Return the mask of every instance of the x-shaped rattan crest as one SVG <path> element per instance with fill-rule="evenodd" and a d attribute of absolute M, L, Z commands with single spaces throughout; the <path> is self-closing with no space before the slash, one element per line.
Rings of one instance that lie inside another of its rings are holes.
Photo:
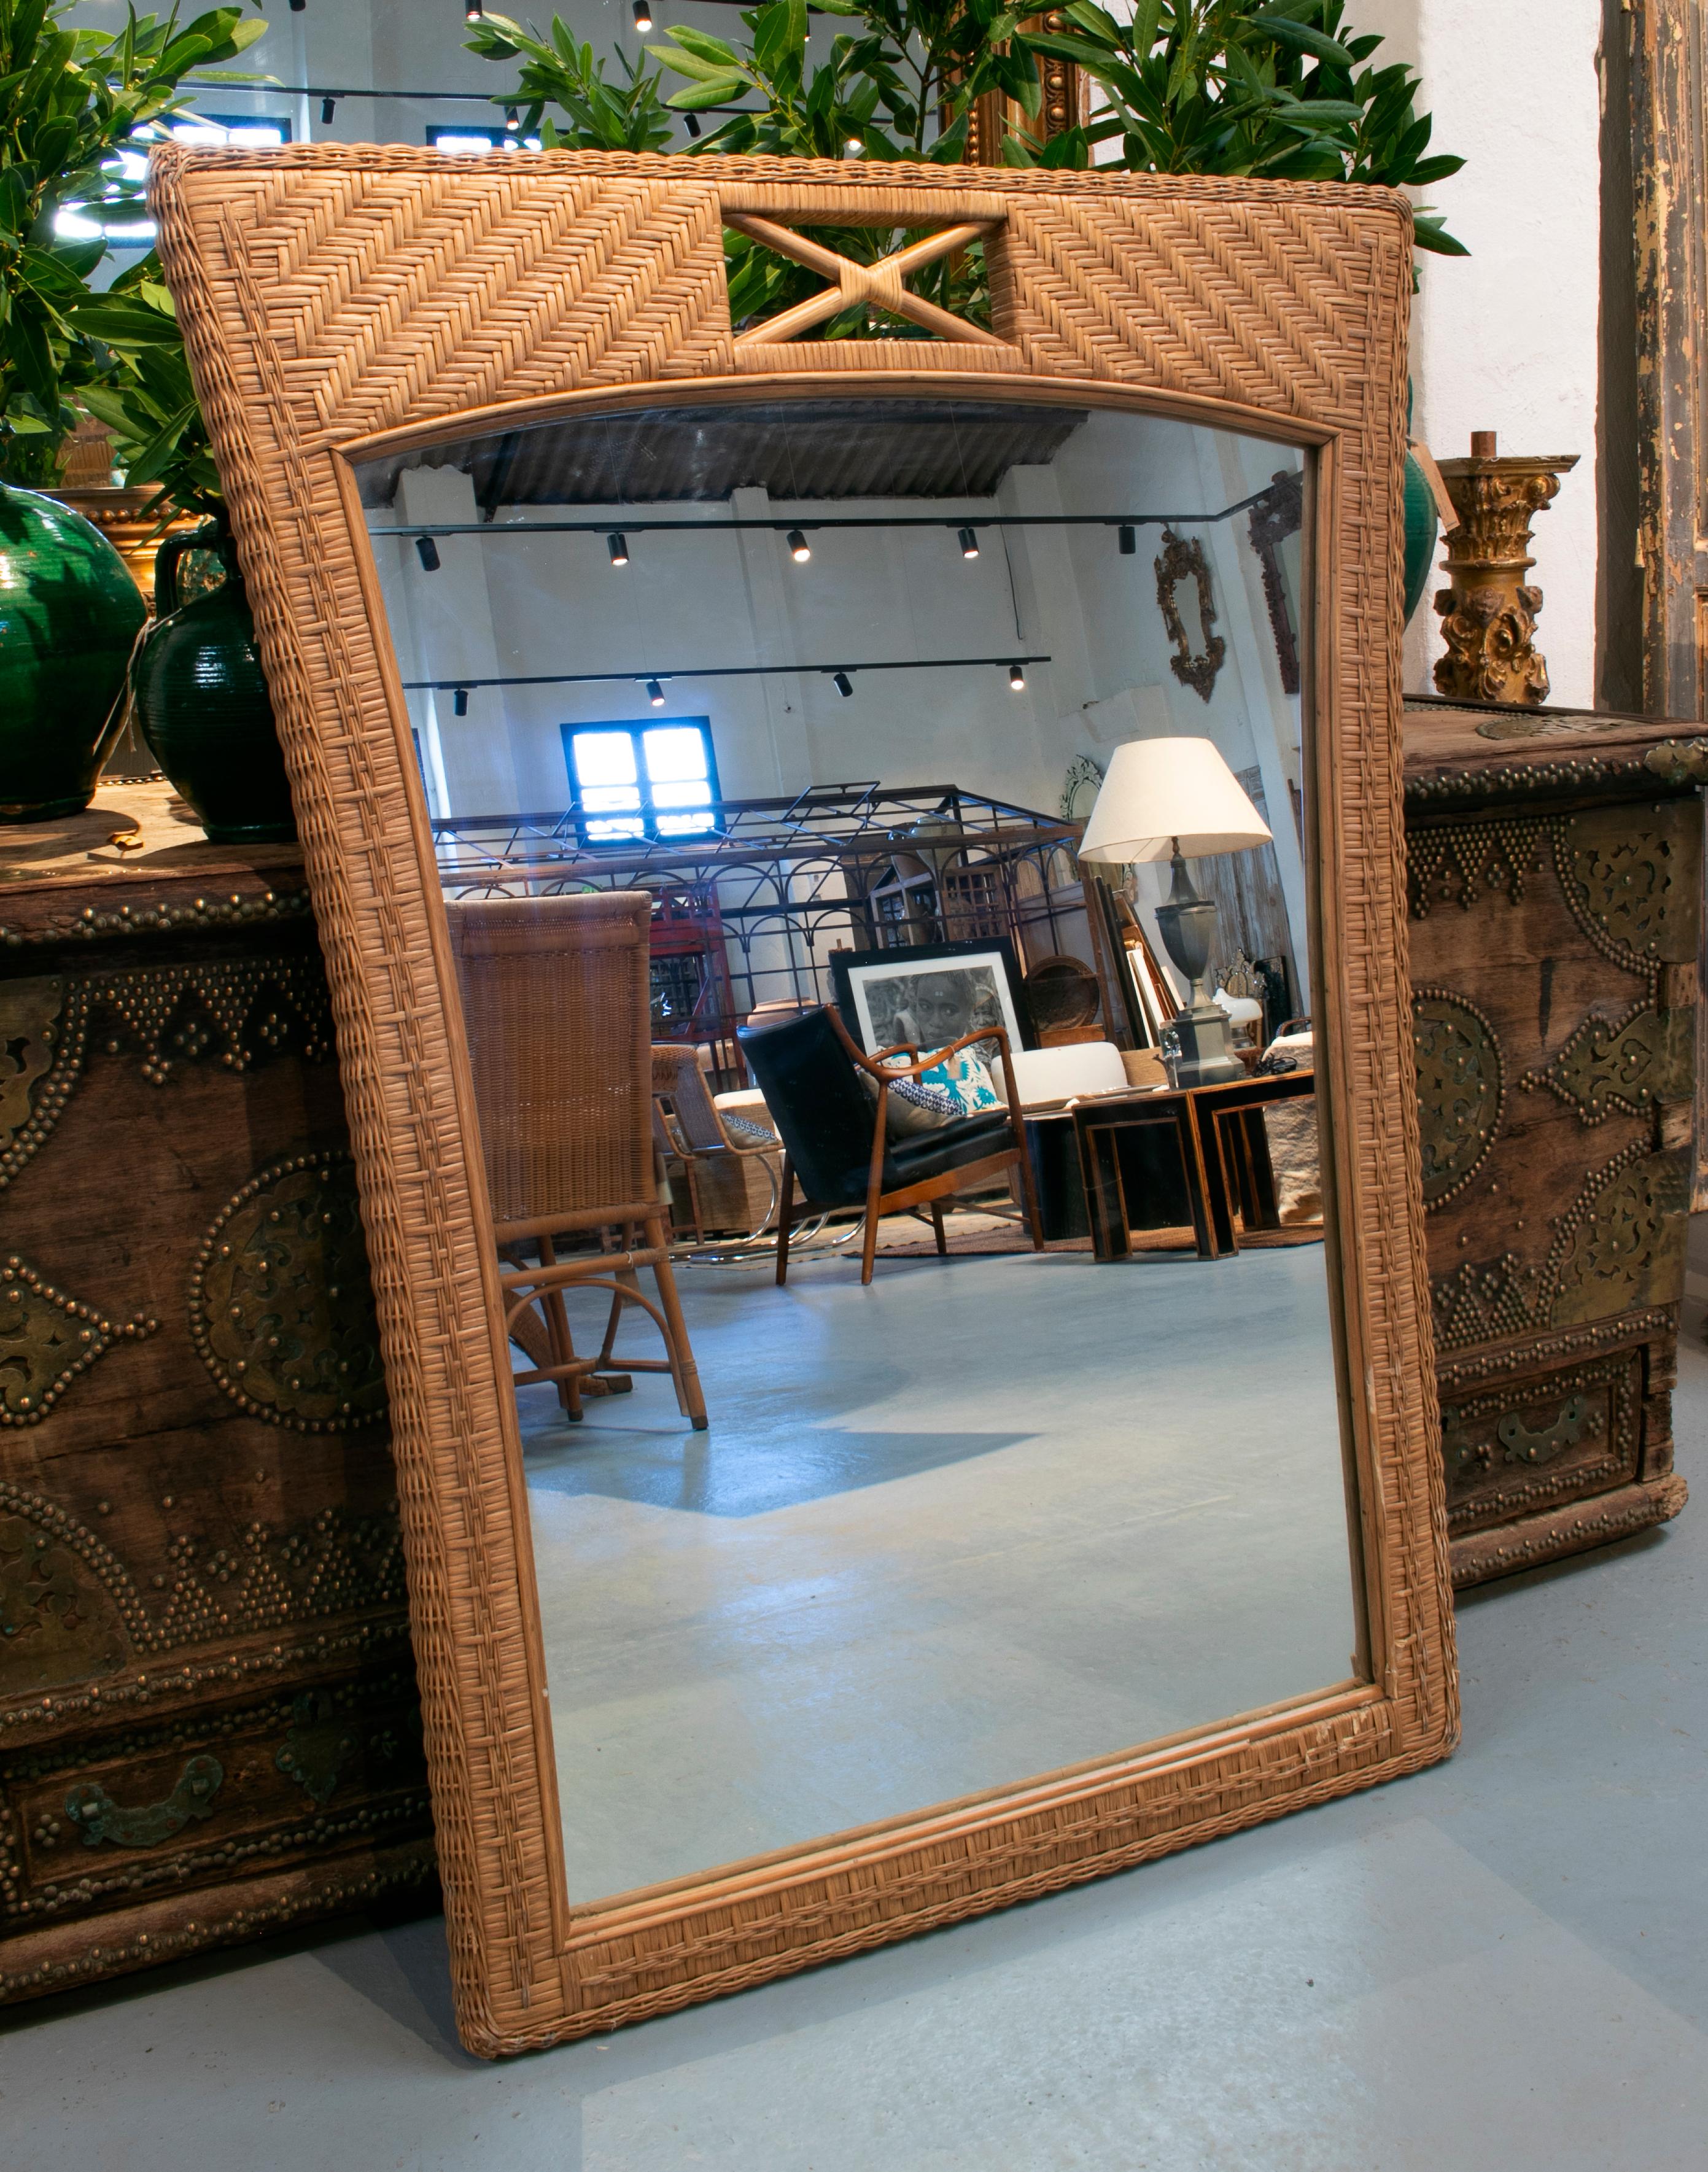
<path fill-rule="evenodd" d="M 835 283 L 826 290 L 743 331 L 734 340 L 736 348 L 787 341 L 855 305 L 874 305 L 958 343 L 1003 347 L 1002 340 L 909 292 L 903 282 L 908 275 L 1001 227 L 1002 220 L 970 220 L 944 228 L 869 265 L 858 264 L 771 219 L 725 209 L 723 223 Z"/>

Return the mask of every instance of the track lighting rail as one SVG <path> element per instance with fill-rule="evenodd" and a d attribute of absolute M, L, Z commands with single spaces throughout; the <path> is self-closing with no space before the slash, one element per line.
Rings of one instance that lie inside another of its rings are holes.
<path fill-rule="evenodd" d="M 624 513 L 621 535 L 670 531 L 699 535 L 765 530 L 787 536 L 794 532 L 840 530 L 939 529 L 959 537 L 965 519 L 926 516 L 823 516 L 696 521 L 631 519 Z M 1246 513 L 1271 495 L 1272 485 L 1217 512 L 1115 512 L 1104 514 L 1008 515 L 979 513 L 974 524 L 977 529 L 1090 527 L 1125 530 L 1214 524 Z M 370 524 L 366 531 L 372 537 L 395 535 L 414 538 L 441 538 L 466 535 L 511 536 L 587 533 L 608 535 L 613 531 L 610 511 L 604 519 L 572 521 L 489 521 Z"/>
<path fill-rule="evenodd" d="M 867 671 L 996 668 L 1012 675 L 1028 664 L 1051 662 L 1050 656 L 1006 654 L 997 657 L 872 660 L 837 664 L 801 664 L 727 667 L 673 667 L 655 671 L 624 671 L 475 677 L 465 675 L 403 682 L 405 691 L 448 691 L 454 695 L 483 688 L 603 683 L 631 683 L 648 690 L 669 680 L 773 675 L 823 675 L 835 679 Z"/>

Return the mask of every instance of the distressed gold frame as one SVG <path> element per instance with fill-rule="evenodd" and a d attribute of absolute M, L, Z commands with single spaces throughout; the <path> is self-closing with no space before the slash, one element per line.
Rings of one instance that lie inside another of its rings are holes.
<path fill-rule="evenodd" d="M 1109 1871 L 1422 1766 L 1452 1748 L 1458 1716 L 1428 1311 L 1405 958 L 1399 751 L 1402 455 L 1410 215 L 1397 196 L 1362 187 L 560 153 L 464 162 L 408 148 L 319 146 L 255 152 L 158 153 L 151 186 L 161 245 L 223 478 L 293 788 L 330 984 L 385 1351 L 459 2024 L 471 2049 L 496 2056 L 646 2016 Z M 1312 703 L 1313 937 L 1319 984 L 1338 997 L 1318 1056 L 1326 1084 L 1324 1181 L 1351 1482 L 1349 1515 L 1366 1631 L 1352 1680 L 1293 1702 L 751 1863 L 583 1908 L 567 1904 L 515 1420 L 477 1207 L 483 1180 L 425 812 L 350 463 L 376 453 L 636 397 L 741 399 L 831 389 L 1088 400 L 1235 427 L 1308 449 L 1315 595 L 1303 661 Z M 729 322 L 721 229 L 736 220 L 981 230 L 991 272 L 994 325 L 932 340 L 737 338 Z"/>

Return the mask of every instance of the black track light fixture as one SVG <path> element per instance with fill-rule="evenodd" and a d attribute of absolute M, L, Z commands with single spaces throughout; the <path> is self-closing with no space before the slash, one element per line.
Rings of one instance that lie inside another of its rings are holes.
<path fill-rule="evenodd" d="M 653 27 L 651 9 L 647 0 L 633 0 L 632 15 L 636 31 L 643 35 L 649 34 Z"/>
<path fill-rule="evenodd" d="M 504 116 L 504 126 L 507 132 L 515 133 L 520 130 L 520 117 L 518 109 L 513 105 L 506 106 Z"/>
<path fill-rule="evenodd" d="M 610 564 L 615 567 L 626 567 L 630 561 L 626 536 L 620 532 L 612 532 L 607 535 L 607 545 Z"/>
<path fill-rule="evenodd" d="M 976 559 L 980 555 L 980 547 L 975 530 L 970 526 L 961 526 L 958 531 L 958 541 L 964 559 L 969 560 Z"/>
<path fill-rule="evenodd" d="M 839 695 L 844 698 L 852 697 L 854 689 L 851 679 L 846 671 L 839 669 L 832 675 L 832 682 Z"/>
<path fill-rule="evenodd" d="M 454 689 L 453 706 L 454 716 L 465 718 L 469 711 L 470 690 L 463 685 Z"/>
<path fill-rule="evenodd" d="M 1008 671 L 1008 682 L 1011 691 L 1017 692 L 1026 691 L 1026 680 L 1023 668 L 1018 661 L 1010 664 Z"/>
<path fill-rule="evenodd" d="M 663 706 L 665 702 L 665 693 L 662 684 L 656 677 L 646 680 L 646 689 L 651 706 L 657 707 Z"/>
<path fill-rule="evenodd" d="M 298 13 L 305 12 L 306 5 L 306 0 L 288 0 L 289 12 Z"/>
<path fill-rule="evenodd" d="M 323 96 L 320 109 L 320 118 L 323 125 L 329 126 L 334 121 L 336 100 L 331 96 Z"/>
<path fill-rule="evenodd" d="M 1118 530 L 1120 555 L 1127 556 L 1135 555 L 1136 551 L 1136 533 L 1135 526 L 1130 524 L 1121 524 Z"/>
<path fill-rule="evenodd" d="M 484 20 L 484 9 L 481 0 L 465 0 L 465 19 L 467 23 L 479 23 Z"/>
<path fill-rule="evenodd" d="M 689 136 L 692 140 L 698 140 L 701 134 L 701 128 L 697 116 L 690 111 L 685 114 L 684 117 Z"/>
<path fill-rule="evenodd" d="M 804 532 L 798 527 L 787 530 L 786 541 L 792 559 L 798 565 L 809 562 L 812 553 Z"/>
<path fill-rule="evenodd" d="M 438 546 L 432 536 L 422 535 L 416 538 L 416 547 L 422 567 L 425 572 L 432 573 L 439 570 L 442 563 Z"/>

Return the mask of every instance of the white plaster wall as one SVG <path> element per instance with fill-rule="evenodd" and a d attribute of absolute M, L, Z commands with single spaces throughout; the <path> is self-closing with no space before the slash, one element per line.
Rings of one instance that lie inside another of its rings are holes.
<path fill-rule="evenodd" d="M 893 788 L 951 783 L 1046 813 L 1056 808 L 1068 763 L 1083 753 L 1105 762 L 1119 739 L 1165 732 L 1211 736 L 1236 770 L 1259 763 L 1276 806 L 1297 770 L 1298 708 L 1281 695 L 1260 580 L 1242 519 L 1185 530 L 1206 540 L 1226 660 L 1207 703 L 1175 679 L 1155 587 L 1161 529 L 1141 525 L 1136 554 L 1122 556 L 1111 526 L 994 526 L 996 516 L 1172 513 L 1184 522 L 1250 495 L 1290 458 L 1281 449 L 1164 421 L 1093 413 L 1050 465 L 1011 470 L 996 500 L 932 500 L 926 527 L 816 528 L 818 518 L 917 519 L 919 501 L 785 501 L 744 489 L 733 506 L 690 504 L 614 509 L 503 507 L 485 535 L 440 537 L 441 572 L 423 573 L 409 539 L 382 540 L 377 551 L 405 680 L 577 675 L 583 681 L 475 690 L 467 720 L 453 719 L 448 698 L 411 697 L 430 769 L 438 763 L 453 814 L 556 808 L 567 788 L 561 730 L 567 723 L 708 719 L 726 797 L 762 797 L 817 785 L 877 780 Z M 410 472 L 378 524 L 475 518 L 468 478 L 449 467 Z M 808 524 L 811 562 L 793 564 L 780 534 L 728 529 L 730 517 Z M 614 569 L 604 537 L 621 524 L 630 562 Z M 978 529 L 980 555 L 963 559 L 953 531 L 962 521 Z M 1032 656 L 1023 692 L 1009 691 L 1006 659 Z M 529 532 L 565 519 L 592 521 L 587 535 Z M 840 697 L 827 673 L 840 665 L 853 670 L 854 697 Z M 664 706 L 651 709 L 641 681 L 649 673 L 663 681 Z M 714 675 L 755 664 L 805 666 L 751 677 Z M 506 754 L 474 755 L 474 740 L 502 740 Z M 689 532 L 648 530 L 647 519 L 684 523 Z M 1195 593 L 1180 597 L 1195 642 Z"/>
<path fill-rule="evenodd" d="M 1549 663 L 1554 702 L 1583 707 L 1593 702 L 1598 518 L 1595 466 L 1599 293 L 1599 0 L 1351 0 L 1351 26 L 1389 40 L 1372 64 L 1408 59 L 1424 79 L 1419 104 L 1435 116 L 1432 149 L 1465 157 L 1464 170 L 1422 194 L 1473 253 L 1468 261 L 1422 254 L 1411 343 L 1415 429 L 1439 458 L 1467 454 L 1473 429 L 1496 429 L 1501 452 L 1582 455 L 1555 503 L 1535 524 L 1533 579 L 1544 593 L 1538 641 Z M 1406 687 L 1431 693 L 1431 666 L 1440 652 L 1432 583 L 1407 635 Z"/>

